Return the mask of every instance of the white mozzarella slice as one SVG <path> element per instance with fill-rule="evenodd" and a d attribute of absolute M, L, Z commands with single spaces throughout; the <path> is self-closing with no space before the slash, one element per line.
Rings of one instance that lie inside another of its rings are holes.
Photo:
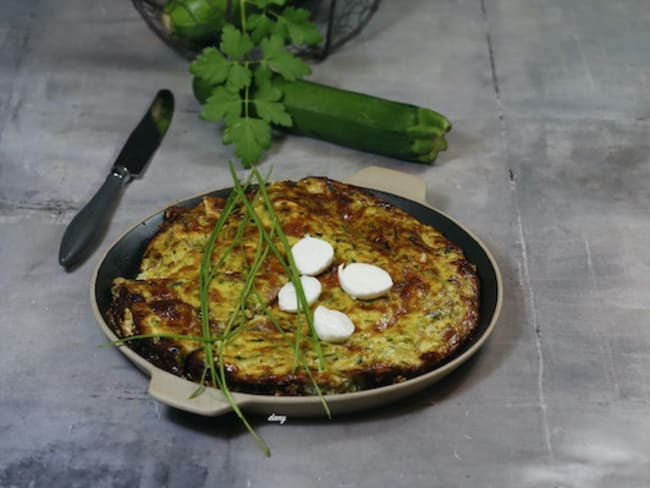
<path fill-rule="evenodd" d="M 343 342 L 347 339 L 354 333 L 355 327 L 351 319 L 344 313 L 334 310 L 329 309 L 323 306 L 319 306 L 315 309 L 313 317 L 315 330 L 321 340 L 332 343 L 339 343 Z"/>
<path fill-rule="evenodd" d="M 354 298 L 366 300 L 373 299 L 384 295 L 390 290 L 393 285 L 391 277 L 386 271 L 379 267 L 374 265 L 363 263 L 352 263 L 346 266 L 342 263 L 338 268 L 338 276 L 340 285 L 344 291 Z"/>
<path fill-rule="evenodd" d="M 282 287 L 278 294 L 278 303 L 281 310 L 288 312 L 298 312 L 298 299 L 295 287 L 291 281 Z M 320 295 L 322 288 L 320 281 L 314 277 L 308 276 L 302 276 L 300 278 L 308 305 L 313 305 Z"/>
<path fill-rule="evenodd" d="M 303 275 L 307 275 L 314 276 L 319 274 L 330 266 L 334 257 L 334 249 L 329 243 L 319 238 L 313 238 L 308 233 L 305 237 L 292 246 L 292 254 L 298 271 Z"/>

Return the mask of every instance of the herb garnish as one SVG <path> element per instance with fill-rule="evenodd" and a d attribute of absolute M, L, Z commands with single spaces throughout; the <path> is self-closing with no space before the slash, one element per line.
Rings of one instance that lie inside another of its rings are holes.
<path fill-rule="evenodd" d="M 255 223 L 264 240 L 283 267 L 289 276 L 296 290 L 298 302 L 298 320 L 303 314 L 307 322 L 312 338 L 314 348 L 318 356 L 320 370 L 324 369 L 324 359 L 321 345 L 313 324 L 313 315 L 307 301 L 300 278 L 300 274 L 297 268 L 286 236 L 283 232 L 266 189 L 266 183 L 258 171 L 254 167 L 251 172 L 255 177 L 259 186 L 258 193 L 262 196 L 266 210 L 272 217 L 273 229 L 277 234 L 286 253 L 286 262 L 280 251 L 273 241 L 271 236 L 264 227 L 251 202 L 245 197 L 243 188 L 237 179 L 234 169 L 230 164 L 231 173 L 235 182 L 234 190 L 242 196 L 242 202 L 251 218 Z M 296 327 L 296 341 L 294 351 L 294 371 L 295 371 L 300 348 L 301 328 L 299 322 Z"/>
<path fill-rule="evenodd" d="M 239 408 L 228 386 L 226 373 L 225 356 L 227 344 L 246 322 L 245 314 L 248 300 L 252 297 L 286 340 L 290 339 L 261 297 L 255 286 L 255 277 L 270 252 L 273 254 L 287 273 L 296 289 L 299 302 L 299 308 L 294 330 L 295 339 L 293 371 L 299 363 L 310 378 L 328 416 L 330 412 L 324 397 L 303 356 L 300 331 L 302 326 L 300 317 L 304 316 L 312 334 L 312 346 L 318 356 L 320 370 L 324 368 L 325 362 L 321 346 L 313 326 L 313 317 L 307 302 L 298 271 L 292 256 L 290 247 L 266 189 L 266 181 L 257 170 L 253 169 L 246 182 L 242 184 L 237 177 L 233 165 L 229 164 L 234 186 L 223 210 L 216 222 L 204 249 L 201 265 L 199 287 L 202 331 L 206 366 L 203 374 L 209 373 L 211 379 L 222 392 L 238 417 L 266 455 L 270 455 L 270 450 L 261 437 L 256 433 Z M 214 336 L 210 326 L 209 293 L 210 283 L 220 271 L 220 266 L 226 258 L 242 241 L 243 229 L 251 220 L 258 229 L 258 246 L 252 263 L 247 268 L 238 302 L 220 334 Z M 244 214 L 235 237 L 213 264 L 215 248 L 221 231 L 229 217 L 238 208 L 242 209 Z M 269 231 L 265 228 L 260 217 L 247 195 L 247 190 L 254 176 L 258 186 L 256 198 L 263 198 L 264 210 L 271 218 L 272 225 Z M 284 257 L 274 240 L 277 236 L 285 251 Z M 199 394 L 202 390 L 202 386 L 194 393 Z M 215 358 L 214 344 L 217 349 Z"/>
<path fill-rule="evenodd" d="M 205 244 L 200 265 L 198 288 L 200 303 L 201 336 L 166 333 L 144 334 L 125 337 L 112 341 L 111 345 L 123 345 L 135 340 L 152 339 L 165 339 L 194 341 L 202 344 L 205 363 L 199 385 L 189 398 L 194 398 L 202 393 L 210 381 L 220 390 L 236 415 L 254 438 L 266 456 L 270 456 L 270 449 L 248 421 L 239 407 L 228 385 L 225 359 L 228 343 L 241 331 L 248 321 L 246 314 L 252 306 L 269 319 L 285 341 L 292 341 L 291 332 L 294 336 L 292 373 L 300 366 L 310 379 L 316 393 L 321 400 L 326 415 L 331 418 L 329 407 L 305 358 L 301 330 L 304 319 L 311 334 L 311 346 L 317 357 L 320 371 L 325 368 L 325 359 L 319 339 L 313 326 L 313 315 L 307 302 L 298 271 L 288 241 L 266 188 L 266 179 L 254 167 L 244 183 L 240 182 L 233 165 L 229 163 L 234 186 Z M 210 284 L 220 274 L 222 265 L 232 252 L 244 252 L 243 246 L 245 229 L 253 223 L 258 231 L 257 247 L 252 263 L 244 259 L 244 275 L 240 294 L 223 327 L 219 330 L 210 322 Z M 256 276 L 269 254 L 273 254 L 295 287 L 298 299 L 299 308 L 293 328 L 288 333 L 274 315 L 255 285 Z M 263 224 L 263 220 L 247 194 L 254 178 L 257 188 L 254 198 L 262 199 L 262 210 L 270 219 L 271 223 L 268 230 Z M 240 218 L 234 237 L 224 236 L 222 231 L 233 214 Z M 217 256 L 217 242 L 224 244 L 230 240 Z M 281 244 L 284 254 L 276 243 L 277 239 Z"/>
<path fill-rule="evenodd" d="M 284 7 L 286 0 L 239 0 L 240 28 L 229 22 L 222 28 L 219 47 L 206 47 L 190 66 L 191 73 L 215 86 L 200 114 L 203 119 L 216 122 L 224 121 L 223 143 L 235 145 L 235 153 L 244 166 L 248 167 L 259 160 L 262 154 L 271 144 L 271 124 L 290 128 L 293 123 L 282 101 L 283 93 L 275 80 L 294 81 L 312 73 L 308 65 L 286 48 L 290 45 L 301 46 L 318 44 L 323 40 L 315 24 L 309 21 L 310 14 L 308 10 L 291 6 Z"/>

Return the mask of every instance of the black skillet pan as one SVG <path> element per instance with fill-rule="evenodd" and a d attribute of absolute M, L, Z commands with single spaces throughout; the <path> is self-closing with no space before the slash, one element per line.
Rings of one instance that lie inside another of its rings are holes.
<path fill-rule="evenodd" d="M 426 189 L 423 181 L 411 175 L 376 167 L 369 167 L 348 178 L 346 182 L 370 189 L 391 203 L 403 209 L 424 223 L 435 227 L 464 250 L 466 256 L 477 268 L 481 290 L 479 327 L 473 337 L 454 358 L 432 371 L 401 383 L 353 393 L 327 395 L 327 403 L 333 415 L 368 409 L 400 399 L 431 386 L 470 358 L 484 343 L 495 327 L 502 303 L 502 280 L 496 262 L 484 245 L 469 231 L 449 217 L 429 206 L 425 201 Z M 95 315 L 103 331 L 110 341 L 118 339 L 108 326 L 105 312 L 110 302 L 110 289 L 114 277 L 134 277 L 137 273 L 140 260 L 147 244 L 163 221 L 163 209 L 132 227 L 109 248 L 96 269 L 92 279 L 90 293 Z M 119 350 L 150 377 L 149 394 L 164 404 L 201 415 L 214 416 L 230 412 L 232 408 L 217 389 L 210 388 L 194 398 L 190 398 L 197 385 L 154 366 L 126 346 L 120 346 Z M 235 400 L 242 410 L 267 416 L 271 414 L 294 416 L 321 416 L 325 414 L 320 398 L 315 396 L 289 397 L 235 393 Z M 194 206 L 201 200 L 201 195 L 174 204 Z M 216 196 L 228 196 L 229 188 L 209 193 Z"/>

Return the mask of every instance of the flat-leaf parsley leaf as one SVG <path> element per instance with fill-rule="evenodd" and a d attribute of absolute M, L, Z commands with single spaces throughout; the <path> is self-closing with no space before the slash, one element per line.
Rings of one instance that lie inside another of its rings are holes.
<path fill-rule="evenodd" d="M 271 146 L 271 128 L 269 123 L 261 119 L 250 117 L 242 117 L 228 124 L 224 132 L 223 141 L 226 144 L 235 143 L 235 153 L 244 165 L 248 167 L 259 160 L 263 151 Z"/>
<path fill-rule="evenodd" d="M 290 82 L 311 74 L 310 66 L 290 51 L 288 44 L 299 45 L 317 44 L 323 40 L 315 25 L 309 20 L 310 12 L 305 9 L 285 6 L 286 0 L 239 0 L 239 11 L 241 15 L 241 28 L 227 22 L 222 29 L 219 46 L 205 48 L 191 64 L 190 71 L 195 77 L 208 83 L 213 88 L 200 115 L 205 120 L 224 123 L 223 143 L 235 145 L 235 153 L 246 168 L 258 161 L 271 144 L 272 125 L 290 127 L 293 122 L 283 102 L 283 91 L 273 80 L 278 77 Z"/>
<path fill-rule="evenodd" d="M 242 107 L 242 100 L 238 93 L 234 93 L 223 87 L 217 87 L 212 94 L 207 100 L 201 112 L 201 117 L 205 120 L 216 122 L 224 120 L 227 122 L 233 122 L 240 118 Z"/>

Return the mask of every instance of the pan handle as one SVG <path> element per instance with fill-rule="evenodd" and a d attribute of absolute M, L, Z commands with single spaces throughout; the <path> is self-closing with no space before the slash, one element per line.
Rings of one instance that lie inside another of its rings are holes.
<path fill-rule="evenodd" d="M 217 416 L 232 412 L 232 407 L 225 399 L 220 391 L 214 388 L 207 388 L 198 395 L 193 395 L 197 389 L 198 385 L 189 381 L 176 376 L 156 368 L 151 371 L 151 378 L 148 389 L 149 395 L 167 405 L 189 412 L 205 416 Z M 242 405 L 243 402 L 238 401 L 238 405 Z M 238 395 L 234 394 L 236 401 Z"/>
<path fill-rule="evenodd" d="M 412 200 L 422 203 L 426 203 L 426 187 L 425 183 L 421 178 L 405 173 L 385 168 L 374 166 L 369 166 L 345 179 L 344 182 L 364 187 L 387 192 Z"/>

